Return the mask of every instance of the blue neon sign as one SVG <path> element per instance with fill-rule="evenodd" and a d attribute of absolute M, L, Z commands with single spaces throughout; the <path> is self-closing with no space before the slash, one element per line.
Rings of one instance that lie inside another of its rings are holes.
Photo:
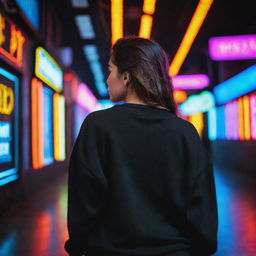
<path fill-rule="evenodd" d="M 16 2 L 22 11 L 25 15 L 29 22 L 37 29 L 39 29 L 39 13 L 40 7 L 39 0 L 16 0 Z"/>
<path fill-rule="evenodd" d="M 18 134 L 19 130 L 19 108 L 18 110 L 19 104 L 18 100 L 19 90 L 19 79 L 15 76 L 4 69 L 0 67 L 0 82 L 2 85 L 2 89 L 5 88 L 5 90 L 10 90 L 14 92 L 14 108 L 11 113 L 7 112 L 1 114 L 0 121 L 0 186 L 4 185 L 18 179 L 19 177 L 18 173 L 19 161 L 18 155 L 19 147 L 19 138 Z"/>
<path fill-rule="evenodd" d="M 256 64 L 255 64 L 238 74 L 214 87 L 213 90 L 217 104 L 223 104 L 255 90 L 256 88 Z"/>

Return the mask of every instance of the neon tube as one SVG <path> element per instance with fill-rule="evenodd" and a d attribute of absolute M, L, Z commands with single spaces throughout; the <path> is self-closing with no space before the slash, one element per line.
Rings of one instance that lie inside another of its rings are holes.
<path fill-rule="evenodd" d="M 169 73 L 171 77 L 177 75 L 186 57 L 197 35 L 210 8 L 212 4 L 213 0 L 200 0 L 200 1 L 193 16 L 186 32 L 179 47 L 175 56 L 171 64 L 169 69 Z"/>
<path fill-rule="evenodd" d="M 145 14 L 143 16 L 142 14 L 140 26 L 139 37 L 146 38 L 146 39 L 150 39 L 152 27 L 153 19 L 153 17 L 149 15 Z"/>
<path fill-rule="evenodd" d="M 112 46 L 118 39 L 123 37 L 123 0 L 111 0 L 111 20 L 112 38 Z"/>
<path fill-rule="evenodd" d="M 251 136 L 253 140 L 256 140 L 256 94 L 252 94 L 250 97 L 250 111 L 251 127 Z"/>
<path fill-rule="evenodd" d="M 256 35 L 241 35 L 237 36 L 215 37 L 209 39 L 209 52 L 211 59 L 215 60 L 216 61 L 235 60 L 246 59 L 252 59 L 256 58 Z"/>

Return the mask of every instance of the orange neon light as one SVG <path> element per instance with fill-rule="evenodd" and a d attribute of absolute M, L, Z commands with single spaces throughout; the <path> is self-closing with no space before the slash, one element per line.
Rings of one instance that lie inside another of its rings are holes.
<path fill-rule="evenodd" d="M 243 98 L 238 98 L 238 108 L 239 124 L 239 134 L 240 140 L 244 140 L 245 139 L 244 128 L 244 119 Z"/>
<path fill-rule="evenodd" d="M 111 0 L 111 20 L 112 38 L 112 46 L 118 39 L 123 37 L 123 0 Z"/>
<path fill-rule="evenodd" d="M 41 82 L 35 78 L 33 78 L 31 84 L 31 90 L 32 96 L 31 94 L 32 118 L 32 165 L 34 169 L 39 169 L 43 167 L 43 112 L 42 114 L 43 108 L 43 86 Z"/>
<path fill-rule="evenodd" d="M 245 140 L 250 140 L 251 136 L 250 129 L 250 102 L 248 94 L 247 96 L 246 94 L 243 98 L 243 104 L 244 120 L 244 134 Z"/>
<path fill-rule="evenodd" d="M 153 19 L 153 17 L 149 15 L 144 14 L 143 16 L 142 14 L 140 26 L 139 37 L 150 39 L 152 27 Z"/>
<path fill-rule="evenodd" d="M 175 90 L 174 93 L 174 98 L 175 102 L 179 103 L 183 103 L 187 98 L 187 94 L 186 91 L 179 90 Z"/>
<path fill-rule="evenodd" d="M 192 123 L 198 132 L 201 138 L 202 136 L 202 134 L 204 126 L 203 117 L 203 113 L 199 113 L 195 114 L 194 114 L 190 116 L 189 115 L 188 121 Z"/>
<path fill-rule="evenodd" d="M 143 8 L 143 12 L 147 14 L 153 15 L 155 11 L 155 8 L 156 0 L 144 0 Z"/>
<path fill-rule="evenodd" d="M 213 0 L 200 0 L 196 9 L 195 13 L 194 13 L 190 23 L 184 36 L 175 56 L 171 64 L 169 69 L 169 73 L 171 77 L 177 75 L 186 57 L 200 29 L 212 4 Z"/>
<path fill-rule="evenodd" d="M 19 66 L 21 67 L 22 66 L 23 52 L 23 46 L 25 42 L 25 38 L 20 30 L 16 29 L 16 26 L 13 24 L 10 25 L 10 42 L 8 48 L 6 45 L 4 48 L 3 44 L 7 41 L 6 35 L 6 20 L 0 13 L 0 53 L 10 60 L 15 63 Z"/>

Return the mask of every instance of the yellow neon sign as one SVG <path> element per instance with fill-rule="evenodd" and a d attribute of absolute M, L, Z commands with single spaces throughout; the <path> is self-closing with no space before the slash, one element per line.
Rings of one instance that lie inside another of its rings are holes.
<path fill-rule="evenodd" d="M 0 83 L 0 112 L 1 114 L 10 115 L 12 112 L 14 108 L 14 95 L 13 90 L 9 87 L 5 86 L 5 85 Z"/>

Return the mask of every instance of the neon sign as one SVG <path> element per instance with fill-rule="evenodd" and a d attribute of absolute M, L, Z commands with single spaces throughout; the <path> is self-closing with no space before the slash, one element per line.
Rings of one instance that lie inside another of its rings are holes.
<path fill-rule="evenodd" d="M 182 75 L 174 76 L 172 79 L 173 85 L 175 89 L 182 90 L 201 89 L 202 89 L 206 87 L 209 85 L 209 78 L 207 75 L 201 74 L 195 74 L 191 75 Z"/>
<path fill-rule="evenodd" d="M 63 87 L 63 73 L 60 67 L 50 54 L 45 50 L 41 47 L 37 47 L 36 52 L 36 59 L 35 72 L 36 76 L 57 92 L 58 92 L 62 91 Z"/>
<path fill-rule="evenodd" d="M 188 98 L 184 103 L 180 105 L 180 110 L 183 115 L 190 115 L 202 112 L 206 112 L 210 110 L 215 105 L 215 101 L 212 93 L 208 91 L 205 91 L 197 95 L 193 95 L 189 97 Z"/>
<path fill-rule="evenodd" d="M 226 60 L 230 60 L 251 59 L 256 58 L 256 35 L 241 35 L 237 36 L 217 37 L 215 37 L 210 39 L 209 42 L 209 51 L 211 59 L 218 61 Z"/>
<path fill-rule="evenodd" d="M 12 88 L 9 87 L 4 85 L 5 84 L 0 83 L 0 114 L 10 115 L 12 112 L 14 108 L 14 94 Z"/>
<path fill-rule="evenodd" d="M 237 98 L 243 95 L 251 92 L 255 90 L 256 88 L 256 65 L 252 65 L 252 66 L 246 69 L 238 74 L 218 85 L 213 88 L 214 93 L 216 100 L 218 104 L 223 104 L 229 101 Z"/>
<path fill-rule="evenodd" d="M 18 78 L 2 68 L 0 68 L 0 186 L 2 186 L 17 179 L 18 179 L 18 164 L 19 166 L 18 157 L 18 151 L 19 147 L 18 138 L 19 125 L 18 118 L 19 111 L 18 106 L 19 106 L 18 102 L 19 82 Z"/>
<path fill-rule="evenodd" d="M 11 22 L 6 19 L 1 13 L 0 16 L 0 54 L 4 55 L 5 57 L 20 67 L 22 66 L 23 52 L 23 46 L 25 42 L 25 38 L 22 33 L 21 30 L 17 29 L 15 25 Z"/>
<path fill-rule="evenodd" d="M 251 127 L 251 135 L 252 139 L 256 140 L 256 94 L 252 94 L 250 98 L 250 111 Z"/>

